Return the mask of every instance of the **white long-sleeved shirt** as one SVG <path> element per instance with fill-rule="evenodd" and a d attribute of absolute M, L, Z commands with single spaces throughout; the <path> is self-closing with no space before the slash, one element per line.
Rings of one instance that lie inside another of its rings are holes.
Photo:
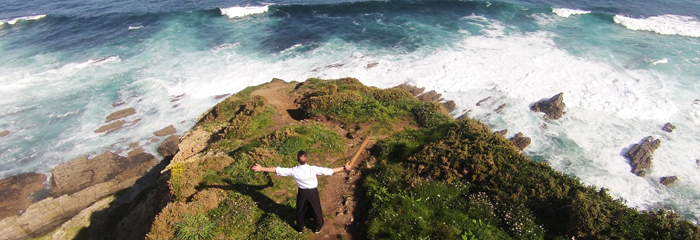
<path fill-rule="evenodd" d="M 302 165 L 298 165 L 292 168 L 288 168 L 276 167 L 276 174 L 279 176 L 291 176 L 297 181 L 299 189 L 312 189 L 317 187 L 318 183 L 316 175 L 324 175 L 328 176 L 334 173 L 332 169 L 323 167 L 313 166 L 306 164 Z"/>

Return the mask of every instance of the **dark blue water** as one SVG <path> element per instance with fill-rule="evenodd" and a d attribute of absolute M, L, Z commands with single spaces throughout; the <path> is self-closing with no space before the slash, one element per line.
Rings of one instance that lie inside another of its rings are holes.
<path fill-rule="evenodd" d="M 581 178 L 584 183 L 609 188 L 613 197 L 621 197 L 640 209 L 670 207 L 692 221 L 700 220 L 700 168 L 695 160 L 700 159 L 700 103 L 700 22 L 700 3 L 694 1 L 269 1 L 166 1 L 5 1 L 0 12 L 0 128 L 11 133 L 0 140 L 0 178 L 31 171 L 49 173 L 54 166 L 83 155 L 128 149 L 127 145 L 135 141 L 154 154 L 157 143 L 150 141 L 153 132 L 173 123 L 182 135 L 193 125 L 199 115 L 218 102 L 213 96 L 230 93 L 277 78 L 300 81 L 310 77 L 333 78 L 352 76 L 371 86 L 386 87 L 407 83 L 437 91 L 458 104 L 455 116 L 466 112 L 497 130 L 506 128 L 532 137 L 534 143 L 523 153 L 564 172 Z M 662 139 L 662 147 L 655 153 L 652 171 L 644 178 L 633 175 L 621 151 L 649 135 Z M 563 91 L 568 112 L 563 119 L 545 122 L 540 115 L 529 111 L 529 104 Z M 110 134 L 94 134 L 109 113 L 133 106 L 138 113 L 126 120 L 136 123 Z M 669 188 L 657 183 L 660 177 L 674 175 L 681 180 Z M 670 134 L 659 130 L 668 121 L 679 129 Z M 492 110 L 505 103 L 507 107 L 496 115 Z M 478 107 L 474 103 L 491 96 Z M 111 107 L 119 101 L 125 105 Z"/>

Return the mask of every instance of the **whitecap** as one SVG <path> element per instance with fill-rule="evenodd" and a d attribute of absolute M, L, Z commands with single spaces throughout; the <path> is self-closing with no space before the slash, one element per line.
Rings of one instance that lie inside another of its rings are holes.
<path fill-rule="evenodd" d="M 269 9 L 268 6 L 272 5 L 271 4 L 269 5 L 262 6 L 244 7 L 237 6 L 225 8 L 219 8 L 221 12 L 221 14 L 226 16 L 229 18 L 238 18 L 250 15 L 266 13 Z"/>
<path fill-rule="evenodd" d="M 34 15 L 36 16 L 31 16 L 19 17 L 12 19 L 4 20 L 0 20 L 0 25 L 9 24 L 9 25 L 13 25 L 20 21 L 23 21 L 38 20 L 43 18 L 47 16 L 45 15 Z"/>
<path fill-rule="evenodd" d="M 614 18 L 615 23 L 622 25 L 628 29 L 640 31 L 649 31 L 664 35 L 677 35 L 693 37 L 700 37 L 700 21 L 699 21 L 693 17 L 683 16 L 667 14 L 667 15 L 654 16 L 643 19 L 639 19 L 617 15 Z"/>
<path fill-rule="evenodd" d="M 653 65 L 662 64 L 668 63 L 668 59 L 665 58 L 654 62 Z"/>
<path fill-rule="evenodd" d="M 140 25 L 138 26 L 129 26 L 128 29 L 131 30 L 135 30 L 144 28 L 145 27 Z"/>
<path fill-rule="evenodd" d="M 215 46 L 210 50 L 213 52 L 218 52 L 224 50 L 235 48 L 239 46 L 241 44 L 238 42 L 234 42 L 236 43 L 226 43 Z"/>
<path fill-rule="evenodd" d="M 573 15 L 579 15 L 588 14 L 591 12 L 589 11 L 582 10 L 576 9 L 556 8 L 553 8 L 552 11 L 554 13 L 560 17 L 567 18 Z"/>

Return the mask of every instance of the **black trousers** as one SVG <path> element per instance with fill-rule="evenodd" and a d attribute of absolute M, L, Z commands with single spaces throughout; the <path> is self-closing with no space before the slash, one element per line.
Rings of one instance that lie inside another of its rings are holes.
<path fill-rule="evenodd" d="M 312 189 L 298 189 L 297 202 L 296 201 L 297 215 L 297 230 L 301 232 L 304 228 L 304 218 L 308 216 L 314 218 L 316 226 L 316 230 L 320 230 L 324 224 L 324 221 L 318 191 L 316 187 Z"/>

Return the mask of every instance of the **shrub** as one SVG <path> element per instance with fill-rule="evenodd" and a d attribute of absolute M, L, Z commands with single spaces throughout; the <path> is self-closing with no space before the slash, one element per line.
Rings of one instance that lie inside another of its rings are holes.
<path fill-rule="evenodd" d="M 213 239 L 214 235 L 214 225 L 210 219 L 208 218 L 206 214 L 198 214 L 193 216 L 191 215 L 184 216 L 183 221 L 175 224 L 175 228 L 176 232 L 174 239 L 183 240 L 202 240 Z"/>

